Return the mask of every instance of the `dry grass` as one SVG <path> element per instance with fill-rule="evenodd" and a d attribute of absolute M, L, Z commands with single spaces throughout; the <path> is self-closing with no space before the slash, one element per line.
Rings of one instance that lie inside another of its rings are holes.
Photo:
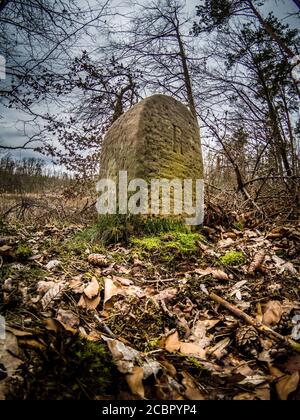
<path fill-rule="evenodd" d="M 31 193 L 21 194 L 14 194 L 4 193 L 0 195 L 0 219 L 12 222 L 24 222 L 37 224 L 48 223 L 56 220 L 60 221 L 79 222 L 88 222 L 92 220 L 96 217 L 95 201 L 95 197 L 79 196 L 66 196 L 62 193 L 47 193 L 35 194 Z"/>

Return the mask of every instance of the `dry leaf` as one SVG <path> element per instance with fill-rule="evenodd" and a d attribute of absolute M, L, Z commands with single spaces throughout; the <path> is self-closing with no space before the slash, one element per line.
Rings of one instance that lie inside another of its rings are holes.
<path fill-rule="evenodd" d="M 177 331 L 176 331 L 170 335 L 166 338 L 165 343 L 164 345 L 166 350 L 170 352 L 175 352 L 179 350 L 180 349 L 180 345 L 179 336 Z"/>
<path fill-rule="evenodd" d="M 58 267 L 59 265 L 60 267 L 61 262 L 57 260 L 52 260 L 50 261 L 46 264 L 45 268 L 50 271 Z"/>
<path fill-rule="evenodd" d="M 195 273 L 200 275 L 201 277 L 209 275 L 210 275 L 214 276 L 212 277 L 219 280 L 229 280 L 229 276 L 223 271 L 219 269 L 215 269 L 211 267 L 209 267 L 205 269 L 197 268 L 194 271 Z"/>
<path fill-rule="evenodd" d="M 290 393 L 294 392 L 297 388 L 299 383 L 299 372 L 293 372 L 292 374 L 288 374 L 284 375 L 279 369 L 273 366 L 270 366 L 270 370 L 271 374 L 277 378 L 279 378 L 276 384 L 276 389 L 278 396 L 281 400 L 287 400 Z"/>
<path fill-rule="evenodd" d="M 45 294 L 46 292 L 57 284 L 53 281 L 39 281 L 37 284 L 37 291 L 41 296 Z"/>
<path fill-rule="evenodd" d="M 227 280 L 225 281 L 229 280 L 229 276 L 223 271 L 218 269 L 216 269 L 212 271 L 212 274 L 213 278 L 220 280 Z"/>
<path fill-rule="evenodd" d="M 75 277 L 70 280 L 68 286 L 72 289 L 74 293 L 83 293 L 83 291 L 85 287 L 84 283 L 82 281 L 82 275 L 80 275 Z"/>
<path fill-rule="evenodd" d="M 177 371 L 173 364 L 166 360 L 162 360 L 164 361 L 160 361 L 160 364 L 164 367 L 166 371 L 171 377 L 175 378 L 177 374 Z"/>
<path fill-rule="evenodd" d="M 46 347 L 45 344 L 41 343 L 39 340 L 29 337 L 19 337 L 18 339 L 18 343 L 20 347 L 24 347 L 30 349 L 39 350 L 44 351 Z"/>
<path fill-rule="evenodd" d="M 58 333 L 64 331 L 68 331 L 72 333 L 73 334 L 77 333 L 77 330 L 73 328 L 68 325 L 63 323 L 57 319 L 53 318 L 49 318 L 45 320 L 46 328 L 47 329 L 56 333 Z"/>
<path fill-rule="evenodd" d="M 53 300 L 59 298 L 65 286 L 63 283 L 59 283 L 57 284 L 48 290 L 48 291 L 43 297 L 41 301 L 41 303 L 44 311 L 47 308 Z"/>
<path fill-rule="evenodd" d="M 217 247 L 220 248 L 226 248 L 234 244 L 235 241 L 231 238 L 229 236 L 229 238 L 222 240 L 221 240 L 217 243 Z"/>
<path fill-rule="evenodd" d="M 175 297 L 178 291 L 176 288 L 167 288 L 163 290 L 156 295 L 155 296 L 156 299 L 159 300 L 163 300 L 167 302 L 169 300 L 170 300 Z"/>
<path fill-rule="evenodd" d="M 100 287 L 99 288 L 99 284 L 96 278 L 97 277 L 92 277 L 92 280 L 84 290 L 84 294 L 85 294 L 87 298 L 92 299 L 98 296 Z"/>
<path fill-rule="evenodd" d="M 117 295 L 124 295 L 123 289 L 115 284 L 112 279 L 108 278 L 105 278 L 104 293 L 104 308 L 107 309 L 111 307 L 112 307 L 112 302 L 108 302 L 112 299 L 111 298 Z"/>
<path fill-rule="evenodd" d="M 220 359 L 227 354 L 226 348 L 227 348 L 230 343 L 230 339 L 231 338 L 227 337 L 217 343 L 216 345 L 209 349 L 209 354 L 213 356 L 218 359 Z"/>
<path fill-rule="evenodd" d="M 255 400 L 255 395 L 252 393 L 244 392 L 246 393 L 240 393 L 234 396 L 233 399 L 233 400 L 238 401 L 251 400 Z"/>
<path fill-rule="evenodd" d="M 133 281 L 129 279 L 117 276 L 114 276 L 112 277 L 113 281 L 119 282 L 121 284 L 125 286 L 129 286 L 133 284 Z"/>
<path fill-rule="evenodd" d="M 186 388 L 185 395 L 187 399 L 192 400 L 205 400 L 205 399 L 203 395 L 198 388 L 193 377 L 187 372 L 183 371 L 181 373 L 183 377 L 182 383 L 185 387 Z"/>
<path fill-rule="evenodd" d="M 77 305 L 82 308 L 89 310 L 95 310 L 98 306 L 101 300 L 100 295 L 92 299 L 90 299 L 84 294 L 83 293 Z"/>
<path fill-rule="evenodd" d="M 125 377 L 128 385 L 132 393 L 144 399 L 145 393 L 143 383 L 142 381 L 144 376 L 144 371 L 142 367 L 138 366 L 134 366 L 131 373 L 126 374 Z"/>
<path fill-rule="evenodd" d="M 17 338 L 12 332 L 6 331 L 4 338 L 0 340 L 0 364 L 4 366 L 4 371 L 9 378 L 15 373 L 18 368 L 24 362 L 19 358 L 20 352 Z"/>
<path fill-rule="evenodd" d="M 200 346 L 196 344 L 192 343 L 189 343 L 181 342 L 180 347 L 180 352 L 187 355 L 194 355 L 199 357 L 203 359 L 205 359 L 206 355 L 206 351 Z"/>
<path fill-rule="evenodd" d="M 256 396 L 259 400 L 268 401 L 271 399 L 270 389 L 270 385 L 269 384 L 265 384 L 256 388 L 255 391 L 254 390 Z"/>
<path fill-rule="evenodd" d="M 69 326 L 73 328 L 74 327 L 79 325 L 79 318 L 70 310 L 65 310 L 61 308 L 60 308 L 57 313 L 56 319 L 61 322 L 61 323 Z"/>
<path fill-rule="evenodd" d="M 182 390 L 182 386 L 172 377 L 165 373 L 163 373 L 160 377 L 156 379 L 156 398 L 160 400 L 168 400 L 166 401 L 175 400 L 183 400 L 184 398 L 181 394 Z"/>
<path fill-rule="evenodd" d="M 273 326 L 278 324 L 281 318 L 283 311 L 281 303 L 278 301 L 269 301 L 265 306 L 263 315 L 263 319 L 262 321 L 264 325 L 269 326 Z"/>

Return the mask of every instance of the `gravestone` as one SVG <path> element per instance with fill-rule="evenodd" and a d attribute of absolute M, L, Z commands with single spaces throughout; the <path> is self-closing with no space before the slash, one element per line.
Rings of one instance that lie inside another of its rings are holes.
<path fill-rule="evenodd" d="M 173 98 L 162 94 L 156 94 L 142 100 L 131 108 L 114 122 L 104 137 L 100 165 L 100 178 L 117 179 L 119 171 L 127 171 L 128 180 L 139 178 L 149 181 L 154 178 L 158 179 L 203 179 L 203 166 L 200 141 L 199 128 L 196 120 L 186 106 Z"/>

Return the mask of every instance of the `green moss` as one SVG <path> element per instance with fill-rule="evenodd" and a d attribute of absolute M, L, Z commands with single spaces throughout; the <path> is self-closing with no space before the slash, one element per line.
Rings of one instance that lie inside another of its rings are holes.
<path fill-rule="evenodd" d="M 158 236 L 149 236 L 141 238 L 133 238 L 132 243 L 148 251 L 150 251 L 154 249 L 175 250 L 183 254 L 194 252 L 197 250 L 197 242 L 202 240 L 202 236 L 197 233 L 188 233 L 174 232 L 170 232 L 170 233 Z"/>
<path fill-rule="evenodd" d="M 162 245 L 161 239 L 158 237 L 145 237 L 140 239 L 138 238 L 133 238 L 132 241 L 133 244 L 148 251 L 150 251 L 156 248 L 160 248 Z"/>
<path fill-rule="evenodd" d="M 202 364 L 194 357 L 188 357 L 187 359 L 192 365 L 198 369 L 202 369 Z"/>
<path fill-rule="evenodd" d="M 238 221 L 233 224 L 234 228 L 240 231 L 243 231 L 244 229 L 244 224 L 241 222 Z"/>
<path fill-rule="evenodd" d="M 158 348 L 159 348 L 159 344 L 161 339 L 159 336 L 158 338 L 154 338 L 148 341 L 145 346 L 145 352 L 149 352 L 154 350 Z"/>
<path fill-rule="evenodd" d="M 32 256 L 32 251 L 28 245 L 22 243 L 20 244 L 19 244 L 15 252 L 15 254 L 16 258 L 20 261 L 25 261 Z"/>
<path fill-rule="evenodd" d="M 220 263 L 225 266 L 238 266 L 243 265 L 246 261 L 246 259 L 243 253 L 239 251 L 237 251 L 231 250 L 233 251 L 229 251 L 223 256 L 219 258 Z"/>

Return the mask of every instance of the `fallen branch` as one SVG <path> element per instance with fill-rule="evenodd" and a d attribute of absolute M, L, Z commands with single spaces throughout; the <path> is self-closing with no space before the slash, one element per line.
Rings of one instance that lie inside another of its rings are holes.
<path fill-rule="evenodd" d="M 291 347 L 295 351 L 300 353 L 300 344 L 291 339 L 280 334 L 275 331 L 269 327 L 264 325 L 235 306 L 231 304 L 221 297 L 213 293 L 208 293 L 208 296 L 215 302 L 220 304 L 227 309 L 236 316 L 242 319 L 246 322 L 254 327 L 259 331 L 265 334 L 273 337 L 279 341 L 283 342 Z"/>

